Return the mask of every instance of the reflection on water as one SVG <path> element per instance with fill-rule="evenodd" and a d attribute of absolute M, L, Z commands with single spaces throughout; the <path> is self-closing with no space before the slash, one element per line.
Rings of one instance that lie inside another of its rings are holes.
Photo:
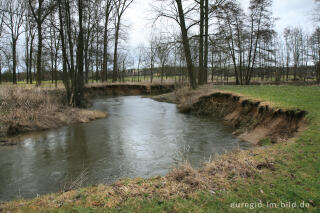
<path fill-rule="evenodd" d="M 10 200 L 19 197 L 29 198 L 37 195 L 61 190 L 86 171 L 85 185 L 89 185 L 101 183 L 111 183 L 120 178 L 129 177 L 148 177 L 165 174 L 175 165 L 187 160 L 194 166 L 198 167 L 204 161 L 219 154 L 238 148 L 248 148 L 247 144 L 240 141 L 231 134 L 232 129 L 224 125 L 219 121 L 213 118 L 199 117 L 179 113 L 174 104 L 160 103 L 152 100 L 139 97 L 115 97 L 111 98 L 97 99 L 92 108 L 109 112 L 109 118 L 94 121 L 86 124 L 77 124 L 62 128 L 29 135 L 23 138 L 23 142 L 16 146 L 10 147 L 0 147 L 0 200 Z"/>

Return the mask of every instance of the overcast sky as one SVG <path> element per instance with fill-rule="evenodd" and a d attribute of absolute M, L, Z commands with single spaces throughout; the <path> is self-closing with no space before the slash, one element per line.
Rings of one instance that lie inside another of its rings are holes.
<path fill-rule="evenodd" d="M 276 22 L 276 30 L 281 34 L 286 26 L 299 26 L 303 28 L 306 32 L 312 32 L 314 28 L 314 23 L 312 23 L 312 16 L 315 5 L 314 0 L 274 0 L 273 5 L 273 16 L 281 19 Z M 134 4 L 131 7 L 127 12 L 126 17 L 126 21 L 129 21 L 131 24 L 129 36 L 129 40 L 128 45 L 132 48 L 136 47 L 141 43 L 146 43 L 148 39 L 150 32 L 150 21 L 145 21 L 150 15 L 151 5 L 154 0 L 135 0 Z M 243 7 L 247 8 L 250 0 L 241 0 Z"/>

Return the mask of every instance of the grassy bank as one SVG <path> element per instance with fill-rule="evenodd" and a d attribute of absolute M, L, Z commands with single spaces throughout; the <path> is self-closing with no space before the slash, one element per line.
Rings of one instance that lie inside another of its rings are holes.
<path fill-rule="evenodd" d="M 0 137 L 2 138 L 16 135 L 27 132 L 59 127 L 65 125 L 77 122 L 88 122 L 89 120 L 106 117 L 106 113 L 69 107 L 66 101 L 65 93 L 63 89 L 26 87 L 26 88 L 14 86 L 0 86 Z M 0 139 L 4 141 L 5 143 L 5 139 Z"/>
<path fill-rule="evenodd" d="M 208 163 L 201 169 L 194 169 L 187 165 L 174 170 L 166 176 L 149 179 L 135 179 L 121 180 L 110 186 L 103 185 L 80 189 L 58 194 L 43 196 L 27 201 L 22 200 L 3 204 L 0 207 L 3 211 L 32 212 L 46 211 L 61 212 L 157 212 L 286 212 L 316 212 L 320 207 L 320 98 L 320 87 L 272 86 L 221 86 L 203 88 L 194 93 L 194 96 L 205 93 L 213 89 L 217 89 L 242 94 L 249 97 L 265 101 L 274 106 L 289 109 L 299 108 L 308 112 L 307 118 L 309 122 L 309 127 L 301 136 L 286 142 L 254 148 L 248 151 L 238 151 L 220 157 Z M 185 101 L 192 101 L 192 94 Z"/>

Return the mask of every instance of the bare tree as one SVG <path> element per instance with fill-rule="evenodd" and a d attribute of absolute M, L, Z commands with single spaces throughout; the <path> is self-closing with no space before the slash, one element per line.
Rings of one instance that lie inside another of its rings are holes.
<path fill-rule="evenodd" d="M 245 13 L 238 2 L 234 0 L 229 0 L 219 7 L 217 13 L 217 17 L 219 25 L 219 34 L 223 36 L 229 50 L 229 52 L 233 65 L 237 84 L 250 84 L 253 73 L 257 67 L 256 64 L 259 54 L 262 55 L 258 48 L 261 42 L 266 39 L 269 40 L 274 36 L 273 21 L 271 10 L 271 0 L 250 0 L 249 14 Z M 265 51 L 265 55 L 271 52 Z"/>
<path fill-rule="evenodd" d="M 179 20 L 181 31 L 183 43 L 184 51 L 186 59 L 187 66 L 189 75 L 190 85 L 192 89 L 196 89 L 197 86 L 193 71 L 193 66 L 190 49 L 188 34 L 188 30 L 185 23 L 185 13 L 183 9 L 182 1 L 181 0 L 177 0 L 174 2 L 176 2 L 178 10 L 179 16 Z"/>
<path fill-rule="evenodd" d="M 316 74 L 317 82 L 320 83 L 320 29 L 318 26 L 314 32 L 311 37 L 310 40 L 311 38 L 310 44 L 311 42 L 311 50 L 312 54 L 311 54 L 313 62 L 314 62 L 316 70 Z"/>
<path fill-rule="evenodd" d="M 139 83 L 140 81 L 140 75 L 141 77 L 140 69 L 142 64 L 145 60 L 145 54 L 146 50 L 144 46 L 142 45 L 144 44 L 139 44 L 136 51 L 137 53 L 138 65 L 137 69 L 138 73 L 138 77 L 137 75 L 138 79 L 137 79 Z"/>
<path fill-rule="evenodd" d="M 236 79 L 236 84 L 243 84 L 243 68 L 244 62 L 243 58 L 244 54 L 244 33 L 241 29 L 245 29 L 244 20 L 245 20 L 245 16 L 244 12 L 238 3 L 234 1 L 228 1 L 223 5 L 218 8 L 217 15 L 219 26 L 219 32 L 218 32 L 224 41 L 229 52 L 234 70 L 235 75 Z"/>
<path fill-rule="evenodd" d="M 150 34 L 150 39 L 148 43 L 148 48 L 146 57 L 148 58 L 147 62 L 150 68 L 150 81 L 152 84 L 153 80 L 154 68 L 155 64 L 156 54 L 156 37 L 152 34 L 151 36 Z"/>
<path fill-rule="evenodd" d="M 107 70 L 108 66 L 108 48 L 109 34 L 108 36 L 110 17 L 113 10 L 113 1 L 111 0 L 106 0 L 105 3 L 105 15 L 104 32 L 103 51 L 103 67 L 102 74 L 103 72 L 102 81 L 103 81 L 107 80 L 108 76 Z"/>
<path fill-rule="evenodd" d="M 165 65 L 167 64 L 170 52 L 170 45 L 168 40 L 166 39 L 168 38 L 160 37 L 156 40 L 155 48 L 156 50 L 156 55 L 159 61 L 159 62 L 161 69 L 161 82 L 163 82 L 164 73 Z"/>
<path fill-rule="evenodd" d="M 314 20 L 319 23 L 320 21 L 320 0 L 314 0 L 316 4 L 316 7 L 314 11 Z"/>
<path fill-rule="evenodd" d="M 5 52 L 4 51 L 2 46 L 0 44 L 0 85 L 2 82 L 2 65 L 4 61 L 4 56 L 3 56 Z M 0 12 L 0 39 L 4 39 L 2 38 L 3 34 L 4 18 L 4 12 Z M 0 2 L 0 8 L 2 8 L 2 6 L 3 2 L 1 0 Z"/>
<path fill-rule="evenodd" d="M 273 21 L 271 8 L 272 4 L 272 0 L 251 0 L 249 9 L 250 11 L 249 17 L 250 23 L 250 31 L 249 38 L 250 36 L 248 55 L 247 70 L 245 82 L 246 84 L 250 84 L 250 82 L 253 70 L 254 70 L 257 54 L 258 45 L 263 33 L 268 34 L 273 33 L 272 26 L 273 28 Z"/>
<path fill-rule="evenodd" d="M 19 37 L 23 32 L 23 28 L 22 28 L 24 21 L 24 16 L 25 8 L 24 1 L 22 0 L 10 0 L 6 2 L 6 8 L 7 12 L 5 16 L 4 17 L 4 23 L 8 30 L 10 34 L 11 39 L 12 55 L 12 64 L 13 62 L 12 71 L 13 75 L 12 77 L 12 81 L 15 85 L 17 82 L 16 70 L 17 66 L 17 44 Z"/>
<path fill-rule="evenodd" d="M 85 0 L 77 0 L 78 10 L 78 15 L 79 21 L 78 19 L 79 31 L 77 41 L 77 52 L 76 56 L 77 68 L 77 79 L 75 87 L 75 106 L 79 107 L 83 107 L 85 106 L 84 101 L 84 65 L 83 61 L 84 43 L 83 19 L 83 1 L 87 1 Z"/>
<path fill-rule="evenodd" d="M 57 34 L 57 28 L 58 30 L 57 22 L 56 18 L 55 13 L 51 13 L 49 19 L 50 19 L 49 32 L 49 45 L 50 51 L 51 69 L 51 73 L 52 73 L 51 77 L 52 83 L 55 82 L 55 87 L 57 87 L 57 75 L 58 69 L 57 71 L 58 65 L 58 54 L 60 46 L 60 40 L 58 35 Z"/>
<path fill-rule="evenodd" d="M 194 21 L 190 15 L 194 11 L 197 6 L 193 1 L 186 0 L 188 1 L 174 0 L 158 0 L 159 4 L 159 7 L 153 6 L 156 13 L 156 20 L 162 17 L 172 20 L 179 25 L 181 33 L 181 38 L 183 46 L 187 67 L 189 77 L 190 87 L 194 89 L 197 87 L 196 76 L 194 72 L 194 66 L 191 53 L 190 40 L 190 36 L 189 38 L 188 32 L 192 27 L 197 25 L 199 21 Z M 186 21 L 188 21 L 188 27 Z"/>
<path fill-rule="evenodd" d="M 119 36 L 121 24 L 121 20 L 125 12 L 133 2 L 133 0 L 113 0 L 114 7 L 115 11 L 115 34 L 114 53 L 113 74 L 113 78 L 112 80 L 113 82 L 117 81 L 118 63 L 118 52 Z"/>
<path fill-rule="evenodd" d="M 51 12 L 56 5 L 55 6 L 55 1 L 47 0 L 28 0 L 29 4 L 33 17 L 35 20 L 37 26 L 38 40 L 37 62 L 37 86 L 41 86 L 42 76 L 42 58 L 43 38 L 42 30 L 43 24 L 47 17 Z"/>
<path fill-rule="evenodd" d="M 200 5 L 200 27 L 199 44 L 199 65 L 198 80 L 198 84 L 201 85 L 204 83 L 204 48 L 204 20 L 205 16 L 204 11 L 204 0 L 201 0 L 199 1 Z"/>
<path fill-rule="evenodd" d="M 70 102 L 71 98 L 72 95 L 70 94 L 72 93 L 71 88 L 70 81 L 70 77 L 68 73 L 68 63 L 67 50 L 66 37 L 64 27 L 64 14 L 66 13 L 65 10 L 63 2 L 62 1 L 64 0 L 58 0 L 58 4 L 59 20 L 59 32 L 61 43 L 62 56 L 63 72 L 63 82 L 66 89 L 68 103 Z"/>
<path fill-rule="evenodd" d="M 303 36 L 301 28 L 293 28 L 288 31 L 289 33 L 289 45 L 291 46 L 292 54 L 294 69 L 294 80 L 297 80 L 297 71 L 301 61 L 301 57 L 303 44 L 302 36 Z"/>
<path fill-rule="evenodd" d="M 89 81 L 89 70 L 90 64 L 91 54 L 89 54 L 90 49 L 89 48 L 91 45 L 93 41 L 94 36 L 93 35 L 93 31 L 95 26 L 95 22 L 93 21 L 94 13 L 95 9 L 94 11 L 95 4 L 90 1 L 86 1 L 86 11 L 84 14 L 84 26 L 85 40 L 84 49 L 85 77 L 85 82 L 88 83 Z"/>

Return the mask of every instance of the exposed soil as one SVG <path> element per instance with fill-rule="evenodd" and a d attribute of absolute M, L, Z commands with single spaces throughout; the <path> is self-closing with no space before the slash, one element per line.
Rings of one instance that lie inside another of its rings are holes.
<path fill-rule="evenodd" d="M 234 133 L 244 140 L 256 145 L 261 143 L 264 140 L 269 140 L 273 143 L 283 142 L 296 136 L 307 128 L 307 122 L 304 118 L 308 112 L 299 109 L 293 110 L 287 110 L 275 108 L 272 107 L 266 103 L 256 100 L 252 100 L 240 95 L 231 93 L 212 90 L 198 90 L 194 91 L 186 90 L 182 90 L 176 92 L 154 97 L 155 100 L 171 102 L 175 101 L 178 105 L 179 110 L 184 113 L 191 113 L 222 117 L 227 124 L 232 125 L 235 129 Z"/>
<path fill-rule="evenodd" d="M 173 92 L 164 94 L 160 95 L 150 97 L 152 98 L 152 99 L 157 101 L 160 102 L 174 103 L 175 105 L 177 102 L 177 97 L 175 93 L 176 92 Z"/>
<path fill-rule="evenodd" d="M 119 95 L 157 95 L 171 92 L 175 89 L 175 85 L 173 84 L 146 84 L 140 83 L 142 84 L 126 83 L 116 83 L 112 84 L 94 84 L 86 86 L 85 91 L 87 95 L 87 96 L 92 97 L 96 96 Z"/>

